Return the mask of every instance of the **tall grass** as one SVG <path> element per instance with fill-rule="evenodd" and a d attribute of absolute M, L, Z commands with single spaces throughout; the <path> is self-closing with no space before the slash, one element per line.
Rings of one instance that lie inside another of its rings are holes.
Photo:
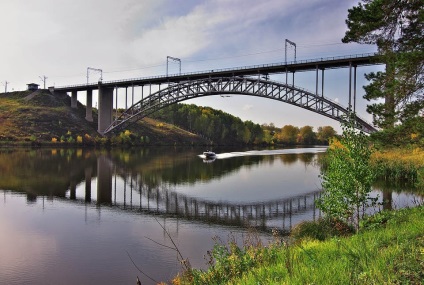
<path fill-rule="evenodd" d="M 348 238 L 338 237 L 332 238 L 322 242 L 317 240 L 308 239 L 289 245 L 284 242 L 278 241 L 268 246 L 247 247 L 235 248 L 232 243 L 227 247 L 221 245 L 219 252 L 215 252 L 213 265 L 206 271 L 193 270 L 189 279 L 177 278 L 173 280 L 173 284 L 318 284 L 422 284 L 424 277 L 424 206 L 394 211 L 389 214 L 383 212 L 386 218 L 373 220 L 359 233 Z"/>
<path fill-rule="evenodd" d="M 424 187 L 424 149 L 420 148 L 415 148 L 411 149 L 405 148 L 403 149 L 390 149 L 374 152 L 371 157 L 371 165 L 374 169 L 378 177 L 394 183 L 409 182 L 421 188 Z"/>

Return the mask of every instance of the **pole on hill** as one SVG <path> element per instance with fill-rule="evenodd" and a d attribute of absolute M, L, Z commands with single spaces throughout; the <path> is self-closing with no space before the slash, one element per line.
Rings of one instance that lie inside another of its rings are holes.
<path fill-rule="evenodd" d="M 5 86 L 5 92 L 3 93 L 7 93 L 7 85 L 11 82 L 5 81 L 3 85 Z"/>
<path fill-rule="evenodd" d="M 46 82 L 47 78 L 44 74 L 43 76 L 39 76 L 40 80 L 43 81 L 44 85 L 43 89 L 46 89 Z"/>

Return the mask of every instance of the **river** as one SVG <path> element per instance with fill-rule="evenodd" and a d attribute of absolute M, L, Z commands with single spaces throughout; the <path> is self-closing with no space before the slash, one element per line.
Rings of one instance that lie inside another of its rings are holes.
<path fill-rule="evenodd" d="M 205 161 L 200 155 L 204 149 L 196 148 L 153 148 L 121 150 L 55 149 L 0 150 L 0 284 L 135 284 L 136 276 L 145 284 L 153 284 L 157 281 L 168 281 L 182 269 L 173 243 L 194 268 L 207 268 L 204 256 L 214 245 L 213 236 L 225 241 L 232 237 L 240 240 L 253 230 L 265 241 L 271 239 L 270 231 L 275 228 L 284 234 L 302 220 L 316 220 L 322 215 L 313 203 L 320 195 L 319 160 L 325 151 L 325 147 L 259 150 L 214 149 L 218 154 L 214 161 Z M 407 189 L 392 189 L 376 185 L 374 194 L 387 201 L 386 208 L 412 206 L 420 199 Z"/>

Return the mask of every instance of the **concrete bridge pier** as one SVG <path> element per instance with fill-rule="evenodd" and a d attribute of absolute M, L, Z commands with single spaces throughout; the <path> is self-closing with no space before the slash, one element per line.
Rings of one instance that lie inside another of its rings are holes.
<path fill-rule="evenodd" d="M 98 108 L 98 133 L 103 134 L 106 129 L 112 124 L 113 108 L 113 92 L 114 88 L 107 87 L 103 86 L 99 81 Z"/>
<path fill-rule="evenodd" d="M 72 91 L 71 100 L 71 108 L 77 108 L 77 91 Z"/>
<path fill-rule="evenodd" d="M 88 91 L 87 89 L 86 106 L 86 115 L 85 119 L 90 122 L 93 122 L 92 111 L 92 91 L 90 88 Z"/>

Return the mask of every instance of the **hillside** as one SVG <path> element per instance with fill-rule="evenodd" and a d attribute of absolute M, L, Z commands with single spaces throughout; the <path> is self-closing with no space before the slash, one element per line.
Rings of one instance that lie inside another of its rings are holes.
<path fill-rule="evenodd" d="M 39 90 L 35 92 L 27 91 L 0 93 L 0 141 L 2 145 L 13 144 L 23 144 L 36 141 L 40 143 L 50 143 L 54 137 L 60 140 L 61 137 L 72 135 L 75 138 L 86 134 L 93 138 L 100 137 L 97 131 L 97 110 L 93 109 L 93 116 L 94 122 L 89 122 L 85 120 L 85 107 L 80 102 L 75 110 L 71 108 L 71 100 L 69 96 L 64 95 L 52 95 L 48 90 Z M 149 138 L 149 144 L 155 145 L 186 144 L 204 144 L 208 142 L 197 135 L 191 133 L 184 130 L 157 120 L 146 118 L 128 128 L 132 133 Z"/>

